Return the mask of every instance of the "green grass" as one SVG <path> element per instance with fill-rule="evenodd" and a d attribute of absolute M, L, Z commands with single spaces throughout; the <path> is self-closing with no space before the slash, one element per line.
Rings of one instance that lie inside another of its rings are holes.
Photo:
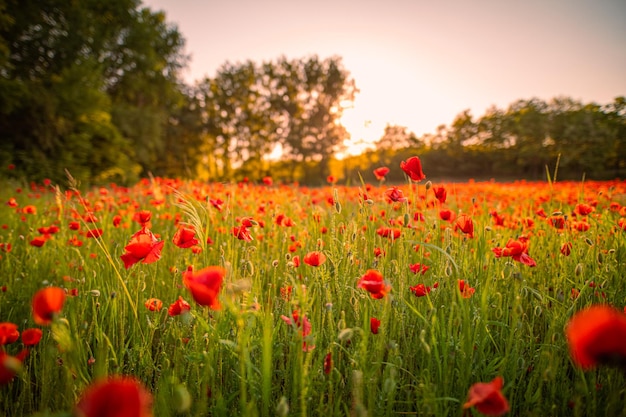
<path fill-rule="evenodd" d="M 384 185 L 370 188 L 371 204 L 360 201 L 358 188 L 202 184 L 156 178 L 128 189 L 108 186 L 108 194 L 96 189 L 83 193 L 84 201 L 47 187 L 32 189 L 7 182 L 0 183 L 0 243 L 12 243 L 11 252 L 0 251 L 0 312 L 0 322 L 16 322 L 21 330 L 34 326 L 29 303 L 36 290 L 50 285 L 79 290 L 77 296 L 67 298 L 62 312 L 27 359 L 15 380 L 0 388 L 0 414 L 7 416 L 67 416 L 87 385 L 95 379 L 112 374 L 135 375 L 153 394 L 155 416 L 362 416 L 461 416 L 470 385 L 503 376 L 503 391 L 515 416 L 621 416 L 626 403 L 626 379 L 618 369 L 604 368 L 583 372 L 571 362 L 564 329 L 573 313 L 588 305 L 607 302 L 621 309 L 626 305 L 625 269 L 626 233 L 618 227 L 619 212 L 608 210 L 612 201 L 626 206 L 626 183 L 485 183 L 445 184 L 449 200 L 441 207 L 425 185 L 402 187 L 411 204 L 389 204 L 383 200 Z M 131 235 L 140 228 L 131 217 L 138 210 L 152 210 L 152 231 L 166 241 L 160 260 L 152 264 L 136 264 L 126 271 L 120 257 Z M 195 304 L 181 277 L 189 264 L 197 269 L 216 264 L 229 271 L 220 295 L 223 308 L 217 312 Z M 577 202 L 597 202 L 588 231 L 556 230 L 535 211 L 572 213 Z M 530 237 L 530 255 L 538 262 L 534 269 L 508 258 L 496 258 L 490 250 L 522 235 Z M 195 254 L 172 244 L 177 220 L 196 226 L 202 239 L 202 253 Z M 378 301 L 356 284 L 368 268 L 380 271 L 393 290 Z M 476 230 L 472 239 L 438 217 L 441 208 L 471 215 Z M 104 234 L 97 240 L 80 234 L 93 225 L 81 221 L 81 233 L 67 228 L 75 213 L 82 215 L 92 209 Z M 280 318 L 295 310 L 309 319 L 313 329 L 305 341 L 316 348 L 303 352 L 303 337 Z M 253 242 L 238 241 L 230 232 L 242 216 L 263 223 L 251 228 Z M 61 230 L 40 248 L 29 245 L 39 227 L 57 224 Z M 317 268 L 302 263 L 294 268 L 292 258 L 320 249 L 328 260 Z M 168 317 L 167 306 L 181 296 L 193 306 L 189 315 Z M 415 297 L 408 288 L 420 282 L 430 286 L 439 284 L 427 297 Z M 30 204 L 37 208 L 37 215 L 24 214 L 3 203 L 15 196 L 20 208 Z M 395 241 L 375 233 L 380 226 L 401 228 L 401 236 Z M 465 299 L 457 288 L 460 278 L 476 289 L 472 297 Z M 150 312 L 143 303 L 153 296 L 163 301 L 164 309 Z M 273 220 L 280 213 L 295 221 L 292 227 L 278 226 Z M 430 266 L 424 275 L 411 273 L 409 265 L 418 262 Z M 380 333 L 372 335 L 369 326 L 371 316 L 381 320 Z M 565 241 L 573 242 L 572 254 L 566 258 L 558 250 Z M 207 202 L 210 197 L 226 201 L 221 213 Z M 492 210 L 506 217 L 505 226 L 493 225 Z M 331 352 L 333 371 L 324 374 L 324 357 Z M 84 242 L 79 248 L 67 244 L 74 235 Z M 19 352 L 19 342 L 4 348 L 10 355 Z M 113 228 L 112 218 L 119 213 L 123 225 Z M 535 221 L 531 229 L 520 225 L 525 217 Z M 425 222 L 412 220 L 416 211 L 424 214 Z M 293 288 L 289 299 L 280 292 L 289 285 Z M 384 249 L 385 256 L 374 257 L 374 248 Z M 578 298 L 571 297 L 572 287 L 580 291 Z"/>

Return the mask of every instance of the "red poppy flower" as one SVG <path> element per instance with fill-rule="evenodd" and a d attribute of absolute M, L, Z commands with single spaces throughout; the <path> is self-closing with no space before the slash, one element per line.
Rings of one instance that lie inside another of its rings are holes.
<path fill-rule="evenodd" d="M 148 210 L 143 210 L 135 213 L 133 217 L 133 220 L 137 222 L 141 225 L 142 228 L 151 228 L 151 212 Z"/>
<path fill-rule="evenodd" d="M 405 161 L 400 162 L 400 168 L 408 175 L 411 180 L 418 182 L 426 178 L 426 177 L 422 171 L 422 166 L 419 157 L 415 156 Z"/>
<path fill-rule="evenodd" d="M 421 273 L 423 276 L 429 268 L 429 267 L 430 266 L 418 263 L 416 263 L 414 264 L 410 264 L 409 267 L 414 274 Z"/>
<path fill-rule="evenodd" d="M 574 210 L 575 212 L 576 213 L 580 215 L 585 216 L 593 212 L 594 211 L 594 207 L 590 205 L 582 203 L 578 204 L 577 204 Z"/>
<path fill-rule="evenodd" d="M 246 227 L 242 225 L 241 226 L 232 228 L 232 233 L 237 239 L 246 241 L 248 242 L 253 240 L 253 239 L 247 227 Z"/>
<path fill-rule="evenodd" d="M 180 248 L 189 248 L 199 243 L 199 240 L 195 236 L 195 230 L 190 227 L 179 227 L 174 236 L 172 240 L 174 244 Z"/>
<path fill-rule="evenodd" d="M 163 305 L 162 301 L 156 298 L 149 298 L 144 304 L 146 308 L 150 310 L 151 311 L 159 311 L 162 309 L 162 305 Z"/>
<path fill-rule="evenodd" d="M 221 306 L 218 299 L 218 295 L 224 278 L 226 274 L 226 269 L 216 266 L 209 266 L 196 272 L 190 271 L 186 271 L 183 276 L 185 286 L 189 289 L 195 301 L 200 305 L 209 307 L 215 310 L 219 310 Z"/>
<path fill-rule="evenodd" d="M 22 342 L 25 346 L 33 346 L 37 345 L 40 341 L 42 337 L 43 333 L 41 329 L 35 328 L 30 328 L 23 331 L 21 336 Z"/>
<path fill-rule="evenodd" d="M 369 292 L 372 298 L 377 299 L 381 299 L 390 291 L 391 287 L 385 283 L 382 275 L 379 271 L 375 270 L 368 270 L 359 280 L 357 286 L 358 288 L 362 288 Z"/>
<path fill-rule="evenodd" d="M 520 237 L 518 240 L 510 239 L 509 240 L 504 248 L 498 247 L 491 249 L 497 258 L 502 257 L 511 257 L 515 260 L 531 267 L 536 266 L 536 262 L 528 255 L 528 238 Z"/>
<path fill-rule="evenodd" d="M 412 293 L 417 297 L 423 297 L 430 293 L 431 291 L 431 287 L 421 283 L 409 288 Z"/>
<path fill-rule="evenodd" d="M 465 234 L 472 238 L 474 237 L 474 225 L 472 219 L 468 215 L 462 214 L 457 217 L 455 224 L 455 230 L 459 229 Z"/>
<path fill-rule="evenodd" d="M 388 167 L 381 167 L 374 169 L 374 171 L 373 172 L 377 180 L 381 181 L 384 180 L 389 171 L 390 171 Z"/>
<path fill-rule="evenodd" d="M 16 324 L 8 322 L 0 323 L 0 346 L 13 343 L 18 339 L 20 334 L 18 330 L 18 326 Z"/>
<path fill-rule="evenodd" d="M 323 252 L 315 251 L 313 251 L 306 254 L 303 259 L 303 262 L 308 265 L 312 266 L 317 267 L 325 263 L 326 259 L 327 259 Z"/>
<path fill-rule="evenodd" d="M 397 187 L 391 187 L 384 192 L 385 199 L 388 203 L 397 202 L 406 202 L 407 200 L 408 199 L 403 196 L 403 192 Z"/>
<path fill-rule="evenodd" d="M 152 417 L 152 396 L 138 381 L 131 377 L 114 376 L 110 378 L 96 382 L 89 386 L 83 393 L 75 409 L 76 415 L 82 417 Z"/>
<path fill-rule="evenodd" d="M 381 321 L 378 319 L 374 317 L 371 317 L 370 320 L 370 330 L 372 334 L 378 334 Z"/>
<path fill-rule="evenodd" d="M 570 352 L 574 363 L 584 369 L 589 369 L 599 365 L 607 365 L 620 366 L 626 370 L 626 314 L 608 305 L 595 305 L 580 311 L 571 318 L 567 326 L 566 331 Z"/>
<path fill-rule="evenodd" d="M 432 188 L 436 199 L 442 204 L 444 204 L 446 200 L 447 196 L 447 192 L 445 188 L 442 186 L 436 186 Z"/>
<path fill-rule="evenodd" d="M 564 256 L 568 256 L 572 253 L 571 252 L 573 246 L 571 242 L 566 242 L 561 245 L 560 250 L 561 254 L 563 254 Z"/>
<path fill-rule="evenodd" d="M 444 210 L 440 210 L 439 215 L 440 219 L 451 222 L 456 218 L 456 214 L 452 211 L 448 209 L 442 209 Z"/>
<path fill-rule="evenodd" d="M 172 317 L 180 315 L 189 311 L 190 311 L 190 306 L 180 295 L 177 300 L 169 306 L 168 311 L 168 315 Z"/>
<path fill-rule="evenodd" d="M 303 337 L 303 341 L 302 350 L 306 352 L 313 350 L 316 346 L 308 344 L 307 340 L 307 336 L 311 334 L 312 327 L 308 318 L 304 315 L 301 316 L 297 310 L 293 310 L 292 313 L 292 317 L 288 317 L 284 315 L 280 317 L 285 323 L 298 329 L 299 334 Z"/>
<path fill-rule="evenodd" d="M 52 321 L 55 315 L 61 311 L 66 297 L 65 291 L 61 288 L 57 287 L 50 287 L 39 290 L 33 297 L 32 302 L 32 312 L 35 323 L 39 325 L 49 325 Z"/>
<path fill-rule="evenodd" d="M 378 228 L 376 232 L 379 236 L 396 240 L 401 236 L 401 230 L 397 228 L 393 228 L 380 226 L 382 227 Z"/>
<path fill-rule="evenodd" d="M 45 244 L 48 239 L 44 236 L 37 236 L 31 240 L 30 243 L 31 246 L 40 247 L 41 247 Z"/>
<path fill-rule="evenodd" d="M 103 230 L 104 229 L 98 228 L 94 229 L 89 229 L 86 234 L 86 237 L 91 238 L 98 238 L 102 236 Z"/>
<path fill-rule="evenodd" d="M 508 402 L 501 392 L 501 389 L 503 385 L 503 380 L 501 377 L 497 377 L 490 382 L 486 383 L 481 382 L 473 384 L 470 388 L 467 401 L 463 406 L 464 409 L 472 407 L 472 406 L 482 413 L 488 416 L 499 416 L 509 412 L 509 407 Z"/>
<path fill-rule="evenodd" d="M 120 257 L 123 261 L 126 269 L 141 261 L 146 264 L 153 263 L 160 259 L 160 254 L 165 242 L 158 240 L 154 234 L 150 230 L 142 229 L 131 237 L 129 244 L 124 248 L 126 252 Z"/>

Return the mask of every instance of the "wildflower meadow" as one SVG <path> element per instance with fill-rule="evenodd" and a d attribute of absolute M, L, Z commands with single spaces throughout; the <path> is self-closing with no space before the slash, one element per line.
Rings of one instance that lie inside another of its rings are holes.
<path fill-rule="evenodd" d="M 147 178 L 130 187 L 115 185 L 85 189 L 70 174 L 66 183 L 25 183 L 3 179 L 0 190 L 0 416 L 375 416 L 626 416 L 626 181 L 562 181 L 549 174 L 542 182 L 471 181 L 462 183 L 430 181 L 417 156 L 397 166 L 379 167 L 372 183 L 340 184 L 331 177 L 323 188 L 278 183 L 267 177 L 261 182 L 213 183 L 165 178 Z M 386 173 L 402 170 L 405 183 L 387 184 Z"/>

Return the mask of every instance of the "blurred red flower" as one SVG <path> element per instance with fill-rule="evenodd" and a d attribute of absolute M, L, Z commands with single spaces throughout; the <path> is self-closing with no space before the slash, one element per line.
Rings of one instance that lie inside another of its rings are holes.
<path fill-rule="evenodd" d="M 442 186 L 436 186 L 432 188 L 436 199 L 442 204 L 446 203 L 447 193 L 446 189 Z"/>
<path fill-rule="evenodd" d="M 574 363 L 584 369 L 590 369 L 598 365 L 618 366 L 626 370 L 626 314 L 608 305 L 595 305 L 580 311 L 571 318 L 566 328 L 566 335 L 568 340 L 570 352 Z"/>
<path fill-rule="evenodd" d="M 152 396 L 138 381 L 131 377 L 114 376 L 107 379 L 96 382 L 91 385 L 83 392 L 79 401 L 75 409 L 75 414 L 80 417 L 152 417 Z"/>
<path fill-rule="evenodd" d="M 426 177 L 422 171 L 422 166 L 419 157 L 415 156 L 400 163 L 400 168 L 408 175 L 411 180 L 418 182 L 426 178 Z"/>
<path fill-rule="evenodd" d="M 65 291 L 61 288 L 57 287 L 47 287 L 36 292 L 32 299 L 32 312 L 35 323 L 39 325 L 49 325 L 52 321 L 55 315 L 61 311 L 66 297 Z"/>
<path fill-rule="evenodd" d="M 177 300 L 168 307 L 168 315 L 174 317 L 190 311 L 190 307 L 189 303 L 185 301 L 182 297 L 183 296 L 179 296 Z"/>
<path fill-rule="evenodd" d="M 378 319 L 374 317 L 371 317 L 370 320 L 370 329 L 372 334 L 378 334 L 381 321 Z"/>
<path fill-rule="evenodd" d="M 21 368 L 22 362 L 28 354 L 28 350 L 25 349 L 16 356 L 12 356 L 1 350 L 0 351 L 0 386 L 5 385 L 11 382 Z"/>
<path fill-rule="evenodd" d="M 18 339 L 20 334 L 18 330 L 18 326 L 16 324 L 9 322 L 0 323 L 0 346 L 13 343 Z"/>
<path fill-rule="evenodd" d="M 368 270 L 358 281 L 357 287 L 364 289 L 369 292 L 372 298 L 377 299 L 381 299 L 391 290 L 390 286 L 386 284 L 382 275 L 379 271 L 375 270 Z"/>
<path fill-rule="evenodd" d="M 325 263 L 327 258 L 326 257 L 323 252 L 315 251 L 313 251 L 306 254 L 303 259 L 303 262 L 308 265 L 312 266 L 317 267 Z"/>
<path fill-rule="evenodd" d="M 162 305 L 163 305 L 162 301 L 156 298 L 149 298 L 144 304 L 146 308 L 150 310 L 151 311 L 159 311 L 162 309 Z"/>
<path fill-rule="evenodd" d="M 412 293 L 417 297 L 421 297 L 425 296 L 431 292 L 431 287 L 426 285 L 422 283 L 421 283 L 409 288 Z"/>
<path fill-rule="evenodd" d="M 151 219 L 152 213 L 148 210 L 143 210 L 136 212 L 133 217 L 133 220 L 137 222 L 141 225 L 142 228 L 151 228 Z"/>
<path fill-rule="evenodd" d="M 41 329 L 35 328 L 30 328 L 23 331 L 21 336 L 22 342 L 25 346 L 33 346 L 37 345 L 40 341 L 42 337 L 43 333 Z"/>
<path fill-rule="evenodd" d="M 388 203 L 397 202 L 405 202 L 409 200 L 403 196 L 403 192 L 397 187 L 392 187 L 388 189 L 384 192 L 384 195 L 385 199 Z"/>
<path fill-rule="evenodd" d="M 490 382 L 486 383 L 481 382 L 473 384 L 470 388 L 467 401 L 463 406 L 464 409 L 474 407 L 482 413 L 488 416 L 499 416 L 509 412 L 509 405 L 507 400 L 504 396 L 501 391 L 503 384 L 503 380 L 501 377 L 497 377 Z"/>
<path fill-rule="evenodd" d="M 373 172 L 377 180 L 381 181 L 384 180 L 389 171 L 390 171 L 388 167 L 380 167 L 375 169 L 374 168 Z"/>
<path fill-rule="evenodd" d="M 174 235 L 172 240 L 174 244 L 180 248 L 189 248 L 199 243 L 199 240 L 195 236 L 195 230 L 190 227 L 179 227 Z"/>
<path fill-rule="evenodd" d="M 465 234 L 472 238 L 474 237 L 474 225 L 472 220 L 467 214 L 462 214 L 457 217 L 455 224 L 454 230 L 459 229 Z"/>
<path fill-rule="evenodd" d="M 218 299 L 219 292 L 224 278 L 226 274 L 226 269 L 216 266 L 208 266 L 196 272 L 188 270 L 183 275 L 184 284 L 188 288 L 196 302 L 200 305 L 209 307 L 215 310 L 219 310 L 221 306 Z"/>

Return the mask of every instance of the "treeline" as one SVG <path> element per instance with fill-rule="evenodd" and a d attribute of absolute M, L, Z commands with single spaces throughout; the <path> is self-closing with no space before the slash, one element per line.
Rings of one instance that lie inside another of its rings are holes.
<path fill-rule="evenodd" d="M 528 100 L 518 100 L 506 109 L 490 108 L 481 117 L 473 117 L 469 110 L 460 113 L 451 124 L 440 126 L 435 133 L 419 137 L 401 126 L 387 126 L 384 136 L 375 144 L 377 148 L 360 155 L 346 159 L 335 165 L 338 175 L 352 181 L 360 175 L 367 176 L 368 180 L 373 178 L 371 171 L 378 166 L 397 166 L 402 161 L 413 155 L 419 155 L 430 178 L 460 180 L 469 178 L 484 179 L 546 179 L 546 166 L 553 172 L 558 169 L 558 179 L 579 179 L 583 177 L 595 179 L 626 178 L 626 97 L 618 97 L 610 104 L 582 103 L 567 97 L 557 97 L 548 102 L 536 98 Z M 402 173 L 392 169 L 388 177 L 389 181 L 403 181 Z"/>
<path fill-rule="evenodd" d="M 0 164 L 15 169 L 1 172 L 33 180 L 50 179 L 64 182 L 66 169 L 85 184 L 130 183 L 147 174 L 218 181 L 257 180 L 269 175 L 278 181 L 298 181 L 311 184 L 322 183 L 329 174 L 346 181 L 355 181 L 380 165 L 392 166 L 409 156 L 420 155 L 429 175 L 452 178 L 483 177 L 541 177 L 545 167 L 561 155 L 560 173 L 597 178 L 625 176 L 625 105 L 623 97 L 605 105 L 579 103 L 564 97 L 546 103 L 537 99 L 516 102 L 505 110 L 493 108 L 477 119 L 464 111 L 448 126 L 441 126 L 435 133 L 417 137 L 402 126 L 389 126 L 373 151 L 339 161 L 335 158 L 349 134 L 338 121 L 359 90 L 338 56 L 324 59 L 313 56 L 296 59 L 281 58 L 266 62 L 225 63 L 213 77 L 208 77 L 191 86 L 182 81 L 181 72 L 189 61 L 183 52 L 184 38 L 175 26 L 167 22 L 165 14 L 145 8 L 137 0 L 87 0 L 76 2 L 60 0 L 0 0 Z"/>

